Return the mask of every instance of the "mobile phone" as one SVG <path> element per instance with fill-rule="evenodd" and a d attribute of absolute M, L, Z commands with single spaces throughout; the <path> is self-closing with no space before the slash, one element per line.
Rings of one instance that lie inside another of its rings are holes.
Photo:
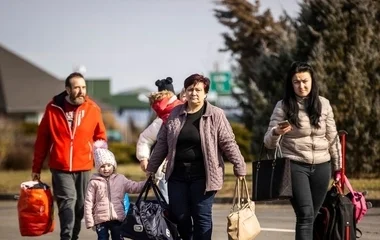
<path fill-rule="evenodd" d="M 280 128 L 284 128 L 289 126 L 291 124 L 287 121 L 289 120 L 285 120 L 280 122 L 279 121 L 278 125 Z"/>

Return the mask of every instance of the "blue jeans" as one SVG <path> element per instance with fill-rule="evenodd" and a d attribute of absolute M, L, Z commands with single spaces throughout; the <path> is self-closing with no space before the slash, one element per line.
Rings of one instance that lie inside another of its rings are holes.
<path fill-rule="evenodd" d="M 121 240 L 125 239 L 121 236 L 120 230 L 121 226 L 121 222 L 116 220 L 112 220 L 114 221 L 109 221 L 102 223 L 96 225 L 96 232 L 98 236 L 98 240 L 109 240 L 109 232 L 111 232 L 111 239 L 114 240 Z"/>
<path fill-rule="evenodd" d="M 308 240 L 313 239 L 313 223 L 324 200 L 327 192 L 331 176 L 331 166 L 329 162 L 313 165 L 304 163 L 292 162 L 291 163 L 291 169 L 292 189 L 293 195 L 291 202 L 296 215 L 296 240 Z"/>
<path fill-rule="evenodd" d="M 170 209 L 176 222 L 181 239 L 186 240 L 211 240 L 212 232 L 212 206 L 216 192 L 216 191 L 205 192 L 206 180 L 204 176 L 196 176 L 186 173 L 181 176 L 170 177 L 168 183 L 168 192 L 170 205 Z"/>

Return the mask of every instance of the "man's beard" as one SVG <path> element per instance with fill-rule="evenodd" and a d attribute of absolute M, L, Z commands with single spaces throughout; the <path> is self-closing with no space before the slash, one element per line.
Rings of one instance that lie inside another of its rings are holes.
<path fill-rule="evenodd" d="M 70 93 L 69 98 L 72 104 L 76 105 L 80 105 L 84 103 L 85 99 L 85 95 L 81 94 L 75 95 L 72 93 Z"/>

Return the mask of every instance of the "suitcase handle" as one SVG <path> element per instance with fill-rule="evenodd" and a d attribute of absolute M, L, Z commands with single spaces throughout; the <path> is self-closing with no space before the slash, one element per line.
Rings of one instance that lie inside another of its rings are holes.
<path fill-rule="evenodd" d="M 338 132 L 339 134 L 341 145 L 342 162 L 341 177 L 340 182 L 341 180 L 341 186 L 343 190 L 344 188 L 345 179 L 346 163 L 346 136 L 348 135 L 347 131 L 343 130 L 341 130 Z"/>

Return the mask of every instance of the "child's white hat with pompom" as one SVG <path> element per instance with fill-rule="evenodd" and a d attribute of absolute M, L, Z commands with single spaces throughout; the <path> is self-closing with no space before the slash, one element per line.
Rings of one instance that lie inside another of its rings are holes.
<path fill-rule="evenodd" d="M 110 151 L 108 150 L 108 146 L 106 141 L 102 140 L 98 140 L 94 142 L 94 155 L 95 167 L 98 171 L 100 167 L 105 164 L 111 164 L 116 170 L 117 165 L 114 154 Z"/>

